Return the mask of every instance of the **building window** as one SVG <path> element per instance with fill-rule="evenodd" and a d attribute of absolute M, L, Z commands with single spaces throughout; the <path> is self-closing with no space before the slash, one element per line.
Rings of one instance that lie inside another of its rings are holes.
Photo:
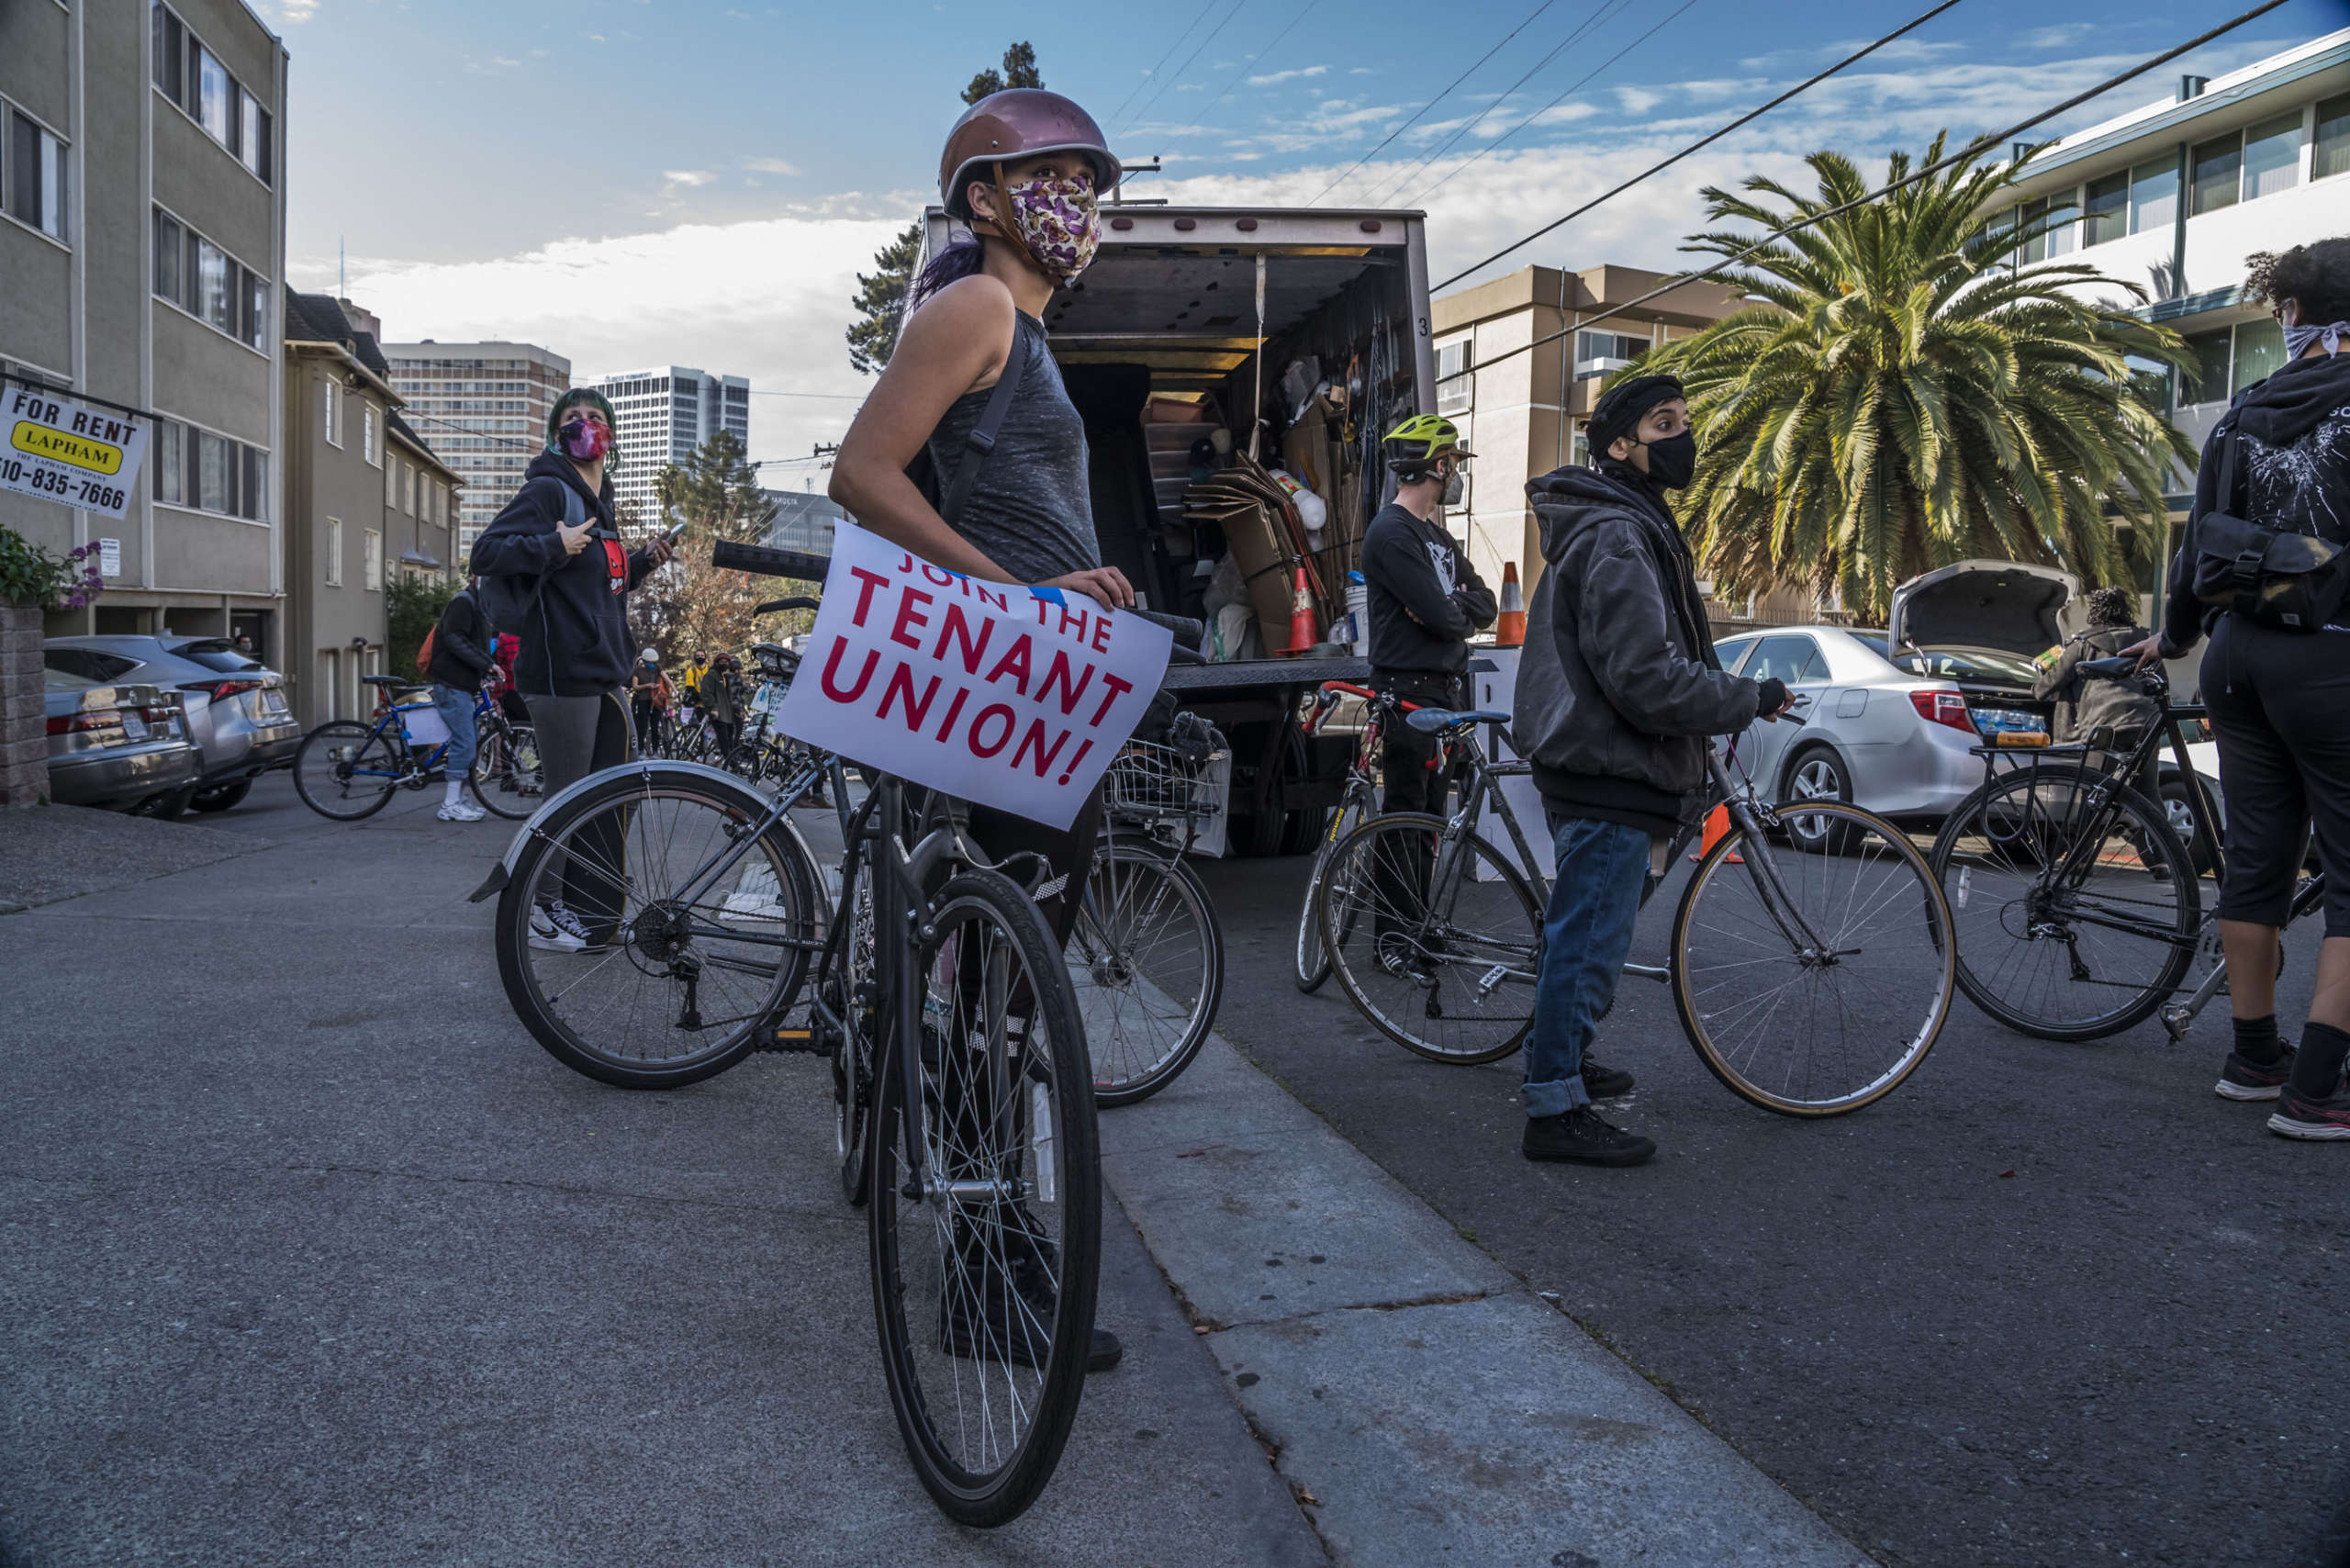
<path fill-rule="evenodd" d="M 2185 341 L 2197 364 L 2181 380 L 2178 401 L 2183 406 L 2224 404 L 2236 393 L 2272 375 L 2286 362 L 2281 329 L 2275 320 L 2263 319 L 2239 323 L 2236 327 L 2188 335 Z"/>
<path fill-rule="evenodd" d="M 2350 94 L 2318 103 L 2311 171 L 2312 180 L 2350 173 Z"/>
<path fill-rule="evenodd" d="M 2130 172 L 2130 232 L 2135 233 L 2173 226 L 2177 214 L 2179 167 L 2176 161 L 2138 165 Z"/>
<path fill-rule="evenodd" d="M 330 375 L 321 377 L 323 395 L 323 436 L 327 442 L 339 448 L 342 445 L 339 418 L 339 410 L 342 398 L 342 389 L 334 378 Z"/>
<path fill-rule="evenodd" d="M 1466 339 L 1438 347 L 1436 353 L 1437 396 L 1438 411 L 1448 413 L 1461 411 L 1470 408 L 1472 401 L 1472 378 L 1469 373 L 1472 343 Z"/>
<path fill-rule="evenodd" d="M 363 454 L 365 461 L 371 465 L 380 465 L 383 460 L 379 446 L 377 411 L 373 403 L 363 401 Z"/>
<path fill-rule="evenodd" d="M 2299 184 L 2301 140 L 2301 112 L 2297 110 L 2249 127 L 2244 132 L 2243 199 L 2251 200 L 2288 190 Z"/>
<path fill-rule="evenodd" d="M 154 85 L 244 166 L 265 184 L 271 183 L 274 145 L 272 115 L 162 0 L 152 0 L 151 10 Z"/>
<path fill-rule="evenodd" d="M 33 119 L 12 108 L 7 111 L 7 140 L 5 174 L 0 174 L 0 197 L 8 215 L 63 243 L 68 238 L 68 167 L 65 144 Z"/>
<path fill-rule="evenodd" d="M 339 519 L 330 518 L 326 520 L 325 535 L 325 584 L 330 587 L 341 587 L 342 579 L 343 553 L 342 548 L 342 523 Z"/>
<path fill-rule="evenodd" d="M 154 498 L 160 502 L 257 521 L 267 521 L 268 454 L 234 439 L 170 420 L 159 420 L 154 426 Z"/>
<path fill-rule="evenodd" d="M 154 497 L 160 502 L 175 505 L 185 504 L 185 428 L 175 421 L 161 420 L 154 426 L 155 450 L 152 485 Z"/>
<path fill-rule="evenodd" d="M 2239 199 L 2242 178 L 2242 153 L 2240 134 L 2234 133 L 2195 146 L 2191 155 L 2191 214 L 2199 214 L 2234 205 Z"/>
<path fill-rule="evenodd" d="M 257 352 L 268 352 L 268 281 L 160 207 L 154 209 L 153 293 Z"/>
<path fill-rule="evenodd" d="M 363 533 L 363 586 L 368 591 L 381 591 L 383 585 L 383 573 L 382 533 L 375 530 L 364 530 Z"/>
<path fill-rule="evenodd" d="M 2230 393 L 2240 391 L 2268 376 L 2284 364 L 2285 355 L 2281 327 L 2275 319 L 2264 319 L 2240 324 L 2235 328 L 2234 365 Z"/>
<path fill-rule="evenodd" d="M 417 496 L 419 474 L 413 465 L 402 464 L 402 510 L 413 516 L 419 513 Z"/>
<path fill-rule="evenodd" d="M 2092 246 L 2122 238 L 2127 230 L 2129 175 L 2125 173 L 2118 173 L 2087 185 L 2082 224 L 2084 246 Z"/>

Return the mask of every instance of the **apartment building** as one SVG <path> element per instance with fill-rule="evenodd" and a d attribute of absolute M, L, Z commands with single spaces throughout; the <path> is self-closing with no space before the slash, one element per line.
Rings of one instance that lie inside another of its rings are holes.
<path fill-rule="evenodd" d="M 476 537 L 510 499 L 532 457 L 544 449 L 546 423 L 556 400 L 571 385 L 571 360 L 538 345 L 514 342 L 440 342 L 429 340 L 382 345 L 393 388 L 405 402 L 405 415 L 462 483 L 453 563 L 461 566 Z"/>
<path fill-rule="evenodd" d="M 15 0 L 0 6 L 0 372 L 121 406 L 150 427 L 150 451 L 123 522 L 21 495 L 0 494 L 0 523 L 57 552 L 99 538 L 116 540 L 121 569 L 93 606 L 50 617 L 50 633 L 160 632 L 247 635 L 272 660 L 282 655 L 282 410 L 275 306 L 285 249 L 284 110 L 288 56 L 279 39 L 240 0 L 154 0 L 149 5 Z"/>
<path fill-rule="evenodd" d="M 1569 463 L 1588 461 L 1577 424 L 1588 419 L 1604 378 L 1669 338 L 1686 336 L 1740 308 L 1736 290 L 1712 283 L 1690 283 L 1621 315 L 1617 308 L 1663 285 L 1666 274 L 1604 264 L 1576 272 L 1535 265 L 1438 298 L 1431 304 L 1438 410 L 1459 426 L 1476 454 L 1462 507 L 1449 510 L 1449 521 L 1483 578 L 1497 585 L 1505 562 L 1516 562 L 1528 594 L 1540 568 L 1539 531 L 1523 489 L 1528 480 Z M 1540 345 L 1502 360 L 1499 356 L 1537 342 Z"/>
<path fill-rule="evenodd" d="M 2266 308 L 2242 298 L 2246 256 L 2350 232 L 2350 29 L 2344 28 L 2216 78 L 2184 77 L 2172 95 L 2065 138 L 2032 161 L 2016 189 L 2023 199 L 1994 222 L 2069 218 L 2022 248 L 2016 260 L 2074 259 L 2152 293 L 2136 313 L 2184 334 L 2197 359 L 2189 374 L 2169 378 L 2173 419 L 2199 443 L 2236 394 L 2283 363 L 2283 335 Z M 2183 521 L 2190 500 L 2182 474 L 2170 521 Z"/>
<path fill-rule="evenodd" d="M 682 463 L 691 453 L 722 430 L 732 432 L 747 446 L 749 384 L 745 378 L 708 374 L 689 367 L 669 366 L 602 377 L 593 384 L 615 405 L 619 463 L 613 476 L 615 501 L 624 510 L 632 507 L 638 519 L 649 524 L 659 513 L 653 483 L 664 465 Z"/>

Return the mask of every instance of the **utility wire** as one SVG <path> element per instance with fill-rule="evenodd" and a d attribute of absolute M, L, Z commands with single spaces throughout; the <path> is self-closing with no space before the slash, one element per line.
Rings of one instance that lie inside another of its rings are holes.
<path fill-rule="evenodd" d="M 751 394 L 757 396 L 774 396 L 804 398 L 862 401 L 867 394 L 830 394 L 751 388 Z M 1953 5 L 1957 0 L 1950 0 Z"/>
<path fill-rule="evenodd" d="M 1580 330 L 1617 319 L 1639 306 L 1748 260 L 1778 240 L 1881 198 L 1953 165 L 1965 162 L 2033 127 L 2066 112 L 2260 17 L 2286 4 L 2287 0 L 2269 0 L 2161 54 L 2153 57 L 2087 90 L 1999 131 L 1982 136 L 1958 151 L 1874 191 L 1774 230 L 1744 251 L 1697 272 L 1682 275 L 1655 289 L 1568 328 L 1501 353 L 1469 367 L 1463 374 L 1483 370 Z"/>
<path fill-rule="evenodd" d="M 1601 4 L 1566 38 L 1536 61 L 1534 64 L 1483 109 L 1457 127 L 1436 149 L 1422 158 L 1374 200 L 1382 203 L 1414 180 L 1511 96 L 1516 91 L 1564 50 L 1627 8 L 1631 0 L 1601 0 Z"/>
<path fill-rule="evenodd" d="M 1207 46 L 1214 41 L 1247 5 L 1249 0 L 1236 0 L 1234 5 L 1193 50 L 1173 74 L 1158 84 L 1151 95 L 1134 110 L 1127 128 L 1130 131 L 1147 110 L 1153 106 L 1169 87 L 1180 82 Z"/>
<path fill-rule="evenodd" d="M 1110 122 L 1115 122 L 1137 94 L 1146 86 L 1155 83 L 1167 62 L 1214 6 L 1215 0 L 1206 0 L 1193 19 L 1169 44 L 1160 59 L 1147 73 L 1130 89 L 1127 95 L 1107 118 Z"/>
<path fill-rule="evenodd" d="M 1315 204 L 1365 166 L 1406 129 L 1463 83 L 1472 74 L 1528 26 L 1555 5 L 1558 0 L 1543 0 L 1542 4 L 1438 93 L 1392 130 L 1382 141 L 1324 187 L 1308 205 Z"/>
<path fill-rule="evenodd" d="M 1435 290 L 1448 287 L 1662 171 L 1837 73 L 1959 4 L 1961 0 L 1946 0 L 1862 49 L 1618 185 L 1437 285 Z"/>
<path fill-rule="evenodd" d="M 1268 44 L 1249 58 L 1242 69 L 1252 67 L 1272 52 L 1294 28 L 1319 4 L 1321 0 L 1306 0 L 1305 4 Z M 1169 146 L 1180 145 L 1182 140 L 1203 129 L 1204 118 L 1231 96 L 1232 93 L 1244 80 L 1237 70 L 1233 82 L 1192 124 L 1176 133 L 1174 140 Z"/>

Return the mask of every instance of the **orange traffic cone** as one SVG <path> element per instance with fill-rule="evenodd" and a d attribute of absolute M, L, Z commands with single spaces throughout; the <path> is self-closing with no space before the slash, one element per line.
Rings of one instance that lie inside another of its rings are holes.
<path fill-rule="evenodd" d="M 1495 631 L 1498 646 L 1518 646 L 1524 644 L 1526 630 L 1526 610 L 1516 561 L 1505 562 Z"/>
<path fill-rule="evenodd" d="M 1301 655 L 1309 652 L 1316 642 L 1315 611 L 1304 568 L 1302 565 L 1296 569 L 1292 605 L 1290 645 L 1286 651 L 1289 655 Z"/>
<path fill-rule="evenodd" d="M 1702 860 L 1728 833 L 1730 826 L 1726 806 L 1717 804 L 1708 814 L 1703 827 L 1699 850 L 1687 857 L 1693 863 Z M 1729 863 L 1742 864 L 1742 857 L 1734 852 L 1727 857 Z"/>

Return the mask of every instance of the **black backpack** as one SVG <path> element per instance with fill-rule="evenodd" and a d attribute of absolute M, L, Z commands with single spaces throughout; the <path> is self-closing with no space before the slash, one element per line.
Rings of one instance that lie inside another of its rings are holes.
<path fill-rule="evenodd" d="M 2193 552 L 2191 586 L 2196 598 L 2206 605 L 2240 614 L 2266 627 L 2311 633 L 2329 624 L 2350 590 L 2350 557 L 2341 545 L 2312 533 L 2277 528 L 2232 515 L 2240 437 L 2232 422 L 2221 438 L 2221 467 L 2214 509 L 2195 519 L 2188 527 L 2188 546 Z"/>
<path fill-rule="evenodd" d="M 546 577 L 565 563 L 561 559 L 536 577 L 516 574 L 481 574 L 476 600 L 487 619 L 496 632 L 520 636 L 529 616 L 543 591 Z M 588 521 L 586 503 L 575 487 L 554 478 L 563 497 L 564 526 L 576 527 Z"/>

